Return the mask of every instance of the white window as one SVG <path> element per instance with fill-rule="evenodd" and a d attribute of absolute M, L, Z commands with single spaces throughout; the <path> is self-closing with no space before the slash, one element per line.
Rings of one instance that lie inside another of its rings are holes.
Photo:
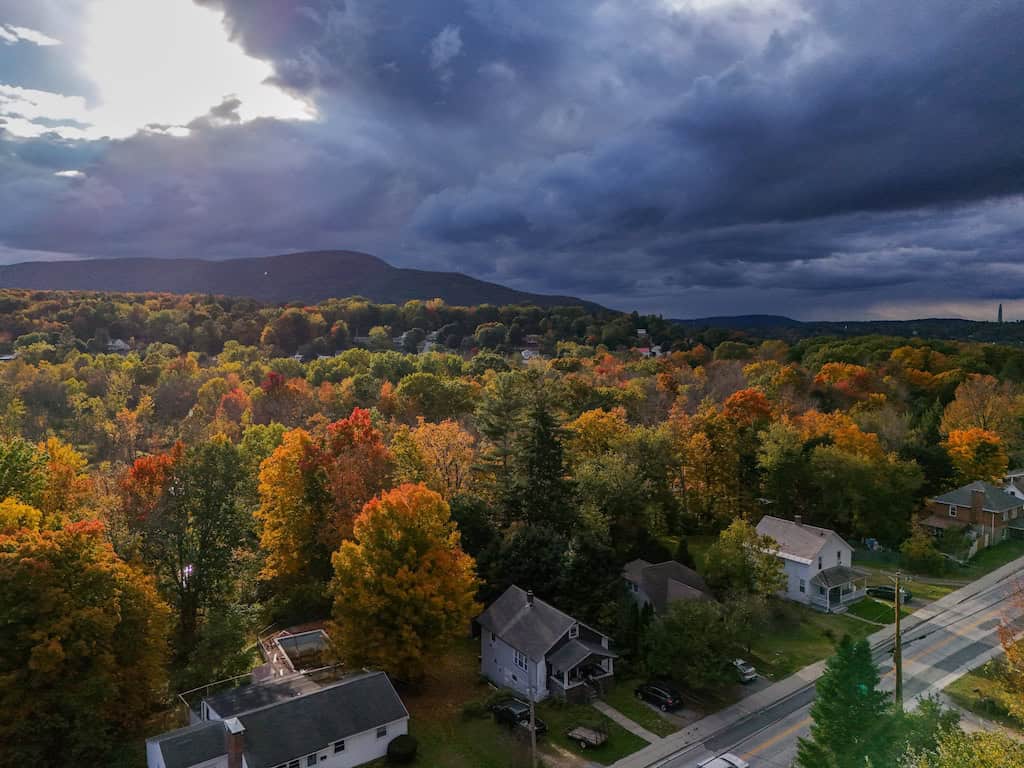
<path fill-rule="evenodd" d="M 635 593 L 639 593 L 639 587 L 638 583 L 632 582 L 630 582 L 630 586 L 631 590 Z"/>
<path fill-rule="evenodd" d="M 837 562 L 840 566 L 842 563 L 842 553 L 841 551 L 837 551 Z"/>
<path fill-rule="evenodd" d="M 575 639 L 579 637 L 579 625 L 575 624 L 570 627 L 568 635 L 569 639 Z"/>
<path fill-rule="evenodd" d="M 824 587 L 820 586 L 818 588 L 818 593 L 819 595 L 823 595 L 825 594 L 825 590 Z"/>
<path fill-rule="evenodd" d="M 822 558 L 819 554 L 818 559 L 818 570 L 821 570 L 822 568 Z"/>
<path fill-rule="evenodd" d="M 806 580 L 801 578 L 800 580 L 799 578 L 799 592 L 802 593 L 806 593 Z"/>
<path fill-rule="evenodd" d="M 388 732 L 387 726 L 382 726 L 377 728 L 376 735 L 378 739 L 386 737 Z"/>
<path fill-rule="evenodd" d="M 493 632 L 488 632 L 489 636 L 490 644 L 494 645 L 495 640 L 495 636 Z"/>
<path fill-rule="evenodd" d="M 516 649 L 514 652 L 514 662 L 516 666 L 524 670 L 528 670 L 527 657 Z"/>
<path fill-rule="evenodd" d="M 334 743 L 334 752 L 337 753 L 345 751 L 345 740 L 339 740 Z"/>
<path fill-rule="evenodd" d="M 949 516 L 954 518 L 957 517 L 957 508 L 955 505 L 951 505 L 949 509 Z"/>
<path fill-rule="evenodd" d="M 315 766 L 317 763 L 317 757 L 316 753 L 311 755 L 307 756 L 306 764 L 307 768 L 311 766 Z"/>

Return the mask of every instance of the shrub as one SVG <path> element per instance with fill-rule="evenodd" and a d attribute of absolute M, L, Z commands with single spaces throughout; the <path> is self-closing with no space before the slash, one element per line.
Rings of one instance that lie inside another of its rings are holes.
<path fill-rule="evenodd" d="M 387 752 L 387 758 L 389 763 L 396 764 L 409 764 L 415 759 L 418 748 L 418 742 L 413 736 L 406 734 L 402 734 L 393 739 L 388 745 Z"/>
<path fill-rule="evenodd" d="M 935 545 L 933 538 L 922 528 L 918 526 L 907 540 L 900 546 L 901 558 L 904 567 L 913 572 L 935 575 L 940 575 L 945 571 L 946 565 L 945 559 Z"/>

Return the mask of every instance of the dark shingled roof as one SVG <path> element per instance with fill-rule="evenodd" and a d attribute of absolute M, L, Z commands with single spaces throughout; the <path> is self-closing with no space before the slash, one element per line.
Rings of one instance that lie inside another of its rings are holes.
<path fill-rule="evenodd" d="M 248 768 L 271 768 L 326 747 L 331 743 L 407 717 L 408 712 L 385 673 L 376 672 L 352 678 L 290 700 L 238 715 L 245 728 L 245 757 Z"/>
<path fill-rule="evenodd" d="M 617 658 L 616 654 L 600 645 L 575 639 L 568 642 L 551 655 L 548 661 L 552 668 L 564 671 L 571 670 L 592 655 L 604 658 Z"/>
<path fill-rule="evenodd" d="M 535 597 L 532 606 L 528 604 L 526 591 L 516 586 L 511 586 L 478 617 L 478 623 L 511 646 L 535 661 L 540 661 L 556 642 L 577 622 L 570 616 Z"/>
<path fill-rule="evenodd" d="M 972 492 L 977 490 L 984 492 L 983 510 L 993 512 L 1000 512 L 1024 505 L 1023 501 L 1007 493 L 1002 489 L 984 481 L 976 481 L 935 498 L 936 502 L 947 504 L 954 504 L 960 507 L 972 507 Z"/>
<path fill-rule="evenodd" d="M 704 579 L 697 572 L 674 560 L 665 561 L 657 564 L 651 564 L 641 560 L 629 562 L 625 567 L 626 577 L 640 584 L 658 612 L 663 612 L 669 604 L 678 600 L 693 600 L 712 599 Z"/>
<path fill-rule="evenodd" d="M 159 744 L 166 768 L 187 768 L 226 755 L 226 741 L 224 724 L 220 721 L 208 721 L 169 732 L 150 740 Z"/>
<path fill-rule="evenodd" d="M 251 684 L 229 689 L 204 699 L 207 705 L 220 717 L 225 719 L 241 713 L 276 703 L 293 699 L 297 696 L 319 690 L 320 686 L 305 676 L 296 675 L 276 681 L 259 684 Z"/>
<path fill-rule="evenodd" d="M 860 571 L 846 566 L 834 566 L 820 571 L 810 580 L 812 585 L 829 588 L 846 584 L 858 578 L 863 578 L 867 575 Z"/>

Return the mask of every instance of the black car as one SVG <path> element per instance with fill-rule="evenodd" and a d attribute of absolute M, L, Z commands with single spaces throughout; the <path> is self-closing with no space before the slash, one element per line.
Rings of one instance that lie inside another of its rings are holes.
<path fill-rule="evenodd" d="M 528 731 L 530 726 L 530 708 L 527 702 L 514 698 L 510 698 L 494 704 L 491 708 L 495 721 L 510 728 L 521 727 Z M 535 715 L 534 720 L 536 734 L 540 735 L 547 732 L 546 723 Z"/>
<path fill-rule="evenodd" d="M 895 586 L 875 586 L 873 587 L 868 587 L 866 591 L 868 595 L 876 598 L 894 602 L 896 598 Z M 901 589 L 901 603 L 909 603 L 912 599 L 912 593 L 905 589 Z"/>
<path fill-rule="evenodd" d="M 683 705 L 682 696 L 673 686 L 663 682 L 650 682 L 639 685 L 635 690 L 636 697 L 655 705 L 663 712 L 676 709 Z"/>

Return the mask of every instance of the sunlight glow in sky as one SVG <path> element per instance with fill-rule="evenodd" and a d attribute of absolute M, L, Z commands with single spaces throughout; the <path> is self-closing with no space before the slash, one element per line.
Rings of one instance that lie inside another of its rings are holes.
<path fill-rule="evenodd" d="M 17 83 L 0 83 L 0 118 L 6 119 L 6 129 L 17 136 L 37 136 L 52 130 L 70 139 L 124 138 L 150 126 L 173 135 L 183 135 L 185 126 L 231 97 L 241 101 L 236 113 L 241 122 L 263 117 L 304 120 L 316 118 L 314 107 L 265 82 L 273 74 L 270 64 L 247 56 L 238 45 L 229 40 L 218 13 L 195 5 L 189 0 L 93 0 L 85 9 L 82 55 L 78 62 L 82 74 L 95 85 L 98 96 L 95 103 L 88 103 L 79 96 L 21 89 Z"/>

